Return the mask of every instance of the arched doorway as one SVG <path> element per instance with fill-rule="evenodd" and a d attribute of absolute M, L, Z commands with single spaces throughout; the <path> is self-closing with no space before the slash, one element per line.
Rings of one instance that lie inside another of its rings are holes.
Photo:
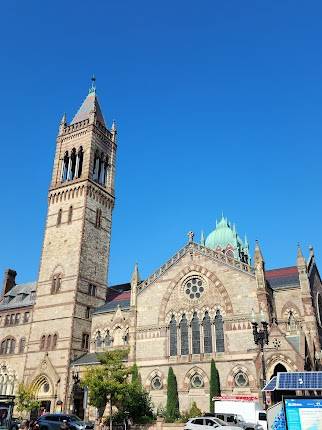
<path fill-rule="evenodd" d="M 45 374 L 40 375 L 33 381 L 32 386 L 35 392 L 37 400 L 41 403 L 39 409 L 32 411 L 32 416 L 34 417 L 46 412 L 51 412 L 54 407 L 54 392 L 53 385 L 49 379 Z"/>
<path fill-rule="evenodd" d="M 280 391 L 276 390 L 272 392 L 272 399 L 273 403 L 276 403 L 281 401 L 283 396 L 292 396 L 296 394 L 295 391 Z M 288 372 L 288 371 L 285 366 L 281 363 L 277 363 L 274 368 L 274 371 L 272 377 L 277 375 L 280 372 Z"/>

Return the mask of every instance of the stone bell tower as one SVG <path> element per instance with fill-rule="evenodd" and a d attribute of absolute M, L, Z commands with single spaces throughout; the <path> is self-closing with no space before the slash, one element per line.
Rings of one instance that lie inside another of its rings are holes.
<path fill-rule="evenodd" d="M 34 311 L 25 373 L 30 383 L 37 381 L 39 371 L 43 373 L 46 383 L 46 393 L 41 394 L 51 402 L 50 410 L 54 410 L 56 399 L 61 400 L 66 408 L 68 377 L 68 368 L 70 361 L 88 350 L 90 340 L 91 310 L 105 302 L 107 287 L 106 281 L 108 268 L 112 215 L 114 204 L 114 187 L 116 144 L 116 128 L 114 123 L 108 128 L 99 105 L 93 77 L 92 85 L 86 98 L 72 121 L 68 124 L 65 114 L 60 122 L 51 182 L 48 195 L 48 210 L 37 287 L 37 299 Z M 55 368 L 55 374 L 46 374 L 46 368 Z"/>

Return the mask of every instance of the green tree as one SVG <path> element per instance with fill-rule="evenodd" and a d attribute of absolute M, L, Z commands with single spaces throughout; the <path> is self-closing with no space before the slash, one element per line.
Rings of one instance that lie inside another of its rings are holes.
<path fill-rule="evenodd" d="M 134 363 L 134 365 L 132 367 L 132 372 L 131 370 L 132 378 L 132 382 L 141 382 L 139 373 L 138 368 L 136 363 Z"/>
<path fill-rule="evenodd" d="M 191 407 L 189 411 L 189 418 L 201 416 L 202 415 L 202 411 L 198 408 L 196 402 L 194 401 L 191 406 Z"/>
<path fill-rule="evenodd" d="M 88 387 L 89 393 L 89 404 L 97 408 L 100 416 L 102 416 L 106 407 L 107 401 L 107 397 L 110 397 L 112 406 L 116 406 L 118 410 L 117 417 L 121 419 L 125 415 L 124 412 L 127 411 L 134 421 L 139 421 L 142 416 L 152 416 L 152 409 L 149 395 L 145 392 L 139 380 L 138 368 L 127 367 L 125 361 L 129 351 L 119 350 L 109 352 L 105 352 L 97 355 L 101 364 L 87 369 L 81 384 Z"/>
<path fill-rule="evenodd" d="M 214 412 L 214 402 L 212 401 L 213 397 L 220 396 L 220 382 L 218 370 L 216 367 L 215 361 L 212 358 L 211 362 L 210 377 L 210 412 Z"/>
<path fill-rule="evenodd" d="M 34 409 L 38 409 L 40 405 L 39 401 L 36 400 L 36 394 L 34 389 L 31 385 L 27 385 L 23 383 L 19 384 L 16 396 L 15 403 L 18 412 L 24 414 L 29 415 L 32 410 Z"/>
<path fill-rule="evenodd" d="M 169 422 L 174 422 L 180 416 L 179 407 L 179 402 L 177 386 L 177 380 L 172 368 L 173 367 L 170 367 L 168 372 L 167 385 L 167 393 L 166 416 L 166 421 Z"/>

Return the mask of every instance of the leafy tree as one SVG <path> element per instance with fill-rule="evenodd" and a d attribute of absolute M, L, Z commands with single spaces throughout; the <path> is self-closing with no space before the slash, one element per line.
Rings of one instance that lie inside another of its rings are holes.
<path fill-rule="evenodd" d="M 40 405 L 40 402 L 36 400 L 36 394 L 34 388 L 30 385 L 28 385 L 21 383 L 18 387 L 15 403 L 17 410 L 20 413 L 28 414 L 28 416 L 33 409 L 38 409 Z"/>
<path fill-rule="evenodd" d="M 177 419 L 178 419 L 180 415 L 179 408 L 179 402 L 177 386 L 177 380 L 172 368 L 173 367 L 170 367 L 168 372 L 167 387 L 167 393 L 166 416 L 166 421 L 169 422 L 173 422 Z"/>
<path fill-rule="evenodd" d="M 98 409 L 100 417 L 103 414 L 107 403 L 107 397 L 110 396 L 112 405 L 119 406 L 124 397 L 128 384 L 128 377 L 131 372 L 131 368 L 125 366 L 124 361 L 127 358 L 128 352 L 127 350 L 114 350 L 116 351 L 106 352 L 97 355 L 101 364 L 88 368 L 85 373 L 83 380 L 81 381 L 83 386 L 87 386 L 89 390 L 89 403 Z"/>
<path fill-rule="evenodd" d="M 196 402 L 194 401 L 191 406 L 190 410 L 189 411 L 189 418 L 197 417 L 202 415 L 202 411 L 198 408 Z"/>
<path fill-rule="evenodd" d="M 132 372 L 131 370 L 132 378 L 132 382 L 141 382 L 141 380 L 137 365 L 135 362 L 134 365 L 132 367 Z"/>
<path fill-rule="evenodd" d="M 125 416 L 124 412 L 127 411 L 134 421 L 138 421 L 145 416 L 152 416 L 152 410 L 150 398 L 143 388 L 139 380 L 139 376 L 137 366 L 128 367 L 124 364 L 129 351 L 119 350 L 109 352 L 105 352 L 97 355 L 101 364 L 92 367 L 87 370 L 81 384 L 88 387 L 89 391 L 89 403 L 97 408 L 101 417 L 106 407 L 107 401 L 107 396 L 110 396 L 112 405 L 117 407 L 118 411 L 116 418 L 120 419 Z"/>
<path fill-rule="evenodd" d="M 216 367 L 215 361 L 212 358 L 211 362 L 210 377 L 210 412 L 214 412 L 214 402 L 212 401 L 213 397 L 220 396 L 220 383 L 218 370 Z"/>

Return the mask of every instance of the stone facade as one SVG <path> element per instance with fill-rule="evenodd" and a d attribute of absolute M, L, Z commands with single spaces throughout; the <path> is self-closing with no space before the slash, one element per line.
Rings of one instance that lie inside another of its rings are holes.
<path fill-rule="evenodd" d="M 289 370 L 318 369 L 321 351 L 322 331 L 322 287 L 312 248 L 307 262 L 298 247 L 295 267 L 266 270 L 261 250 L 256 243 L 253 264 L 250 259 L 248 242 L 239 238 L 235 228 L 223 217 L 207 238 L 196 244 L 190 231 L 187 244 L 145 280 L 141 281 L 136 265 L 130 283 L 107 287 L 107 279 L 114 193 L 116 142 L 116 127 L 107 128 L 93 87 L 70 125 L 64 116 L 59 127 L 52 178 L 48 196 L 48 211 L 38 281 L 32 284 L 16 285 L 15 271 L 6 272 L 0 312 L 1 355 L 0 360 L 0 394 L 14 394 L 21 380 L 33 384 L 44 408 L 52 411 L 60 408 L 83 415 L 83 393 L 78 382 L 87 366 L 98 364 L 97 352 L 119 348 L 129 348 L 129 364 L 137 363 L 143 384 L 150 393 L 156 408 L 165 404 L 168 368 L 172 366 L 177 378 L 181 410 L 188 410 L 193 400 L 205 412 L 209 406 L 210 359 L 216 360 L 223 394 L 243 394 L 259 396 L 262 382 L 262 356 L 253 339 L 251 314 L 261 315 L 269 324 L 269 344 L 265 347 L 264 356 L 267 379 L 283 368 Z"/>

